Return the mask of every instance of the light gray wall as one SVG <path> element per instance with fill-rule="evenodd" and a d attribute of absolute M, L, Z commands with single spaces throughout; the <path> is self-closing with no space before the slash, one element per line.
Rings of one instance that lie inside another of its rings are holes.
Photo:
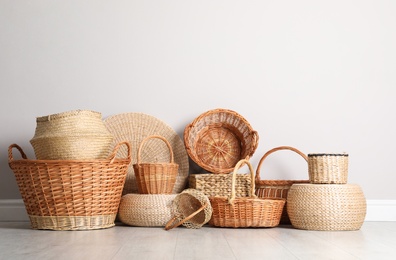
<path fill-rule="evenodd" d="M 142 112 L 155 116 L 170 125 L 181 135 L 185 125 L 207 110 L 220 107 L 232 109 L 243 115 L 260 134 L 260 145 L 252 160 L 254 168 L 265 151 L 280 145 L 292 145 L 306 153 L 317 152 L 348 152 L 350 156 L 349 182 L 361 185 L 368 199 L 396 199 L 395 136 L 396 38 L 396 1 L 375 0 L 291 1 L 203 0 L 199 1 L 173 0 L 122 1 L 74 0 L 63 1 L 51 0 L 0 0 L 0 117 L 1 121 L 0 148 L 0 199 L 20 198 L 13 174 L 7 166 L 7 148 L 12 143 L 19 143 L 32 159 L 33 153 L 29 140 L 33 137 L 36 123 L 34 117 L 76 109 L 90 109 L 102 112 L 104 117 L 125 112 Z M 285 152 L 280 152 L 268 159 L 262 170 L 262 178 L 307 179 L 306 166 L 298 156 Z"/>

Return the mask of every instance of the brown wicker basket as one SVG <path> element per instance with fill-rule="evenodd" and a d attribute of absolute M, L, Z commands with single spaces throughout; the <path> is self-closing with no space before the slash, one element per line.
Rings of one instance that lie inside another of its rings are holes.
<path fill-rule="evenodd" d="M 298 154 L 302 157 L 307 161 L 307 156 L 296 148 L 288 146 L 281 146 L 272 149 L 265 153 L 259 162 L 256 172 L 255 180 L 256 190 L 256 196 L 263 198 L 282 198 L 287 199 L 288 192 L 290 188 L 293 184 L 302 183 L 309 183 L 309 180 L 261 180 L 260 176 L 260 172 L 262 164 L 267 157 L 271 154 L 277 151 L 284 150 L 289 150 L 294 152 Z M 290 224 L 290 220 L 288 216 L 286 203 L 282 215 L 281 220 L 281 224 Z"/>
<path fill-rule="evenodd" d="M 141 143 L 138 150 L 137 163 L 132 165 L 134 169 L 139 193 L 142 194 L 171 194 L 173 190 L 178 172 L 179 165 L 174 162 L 174 158 L 172 148 L 170 144 L 164 137 L 156 135 L 152 135 L 145 138 Z M 141 163 L 141 151 L 144 145 L 148 140 L 156 138 L 164 141 L 168 148 L 170 153 L 170 163 L 161 163 L 157 162 L 153 163 Z"/>
<path fill-rule="evenodd" d="M 248 160 L 243 159 L 237 163 L 233 172 L 232 189 L 232 193 L 231 197 L 209 197 L 213 210 L 212 217 L 208 224 L 219 227 L 232 227 L 236 228 L 241 227 L 274 227 L 279 225 L 280 220 L 283 208 L 285 204 L 285 199 L 278 198 L 270 199 L 259 198 L 254 194 L 255 186 L 255 182 L 251 181 L 251 192 L 252 196 L 248 197 L 235 197 L 235 178 L 238 168 L 245 163 L 248 165 L 253 180 L 254 175 L 253 168 Z"/>
<path fill-rule="evenodd" d="M 225 109 L 215 109 L 206 112 L 197 117 L 193 122 L 186 126 L 184 133 L 184 142 L 188 153 L 192 160 L 205 170 L 214 173 L 231 173 L 234 167 L 240 159 L 249 159 L 253 154 L 257 148 L 259 136 L 257 132 L 253 130 L 251 126 L 247 120 L 237 113 L 233 111 Z"/>
<path fill-rule="evenodd" d="M 118 144 L 112 153 L 107 159 L 89 160 L 30 160 L 19 146 L 15 144 L 10 145 L 8 151 L 9 166 L 13 170 L 33 229 L 70 230 L 83 230 L 113 227 L 118 209 L 129 163 L 131 159 L 130 147 L 129 143 L 124 142 Z M 128 149 L 128 158 L 116 159 L 115 156 L 121 145 L 126 145 Z M 18 149 L 22 157 L 19 161 L 13 159 L 12 148 Z"/>
<path fill-rule="evenodd" d="M 348 160 L 349 156 L 345 153 L 339 154 L 318 154 L 308 154 L 308 166 L 310 182 L 317 184 L 346 184 L 348 177 Z"/>

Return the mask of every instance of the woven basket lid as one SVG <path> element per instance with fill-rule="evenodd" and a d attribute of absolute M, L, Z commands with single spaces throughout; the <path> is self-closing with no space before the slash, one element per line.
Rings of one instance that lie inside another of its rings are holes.
<path fill-rule="evenodd" d="M 171 146 L 174 154 L 174 162 L 179 165 L 178 174 L 173 193 L 179 193 L 185 188 L 189 171 L 189 165 L 188 156 L 183 141 L 173 129 L 162 121 L 150 115 L 142 113 L 123 113 L 108 117 L 104 121 L 105 126 L 114 136 L 114 144 L 120 142 L 121 140 L 130 142 L 132 150 L 132 161 L 129 167 L 125 185 L 124 186 L 123 194 L 134 193 L 138 193 L 137 184 L 133 166 L 137 161 L 137 154 L 139 146 L 143 140 L 150 135 L 159 135 L 167 139 Z M 169 162 L 169 149 L 163 141 L 155 139 L 151 139 L 145 144 L 145 148 L 141 152 L 141 162 Z M 123 157 L 127 149 L 119 151 L 118 156 Z"/>

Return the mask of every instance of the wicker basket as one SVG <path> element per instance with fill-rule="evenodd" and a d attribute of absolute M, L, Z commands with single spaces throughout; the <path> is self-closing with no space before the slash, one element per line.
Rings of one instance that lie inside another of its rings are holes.
<path fill-rule="evenodd" d="M 118 144 L 111 155 L 107 159 L 95 160 L 29 160 L 21 148 L 15 144 L 10 145 L 8 151 L 9 166 L 13 170 L 33 229 L 72 230 L 98 229 L 112 227 L 117 213 L 128 166 L 131 160 L 130 147 L 129 143 L 124 142 Z M 116 153 L 121 145 L 126 145 L 128 149 L 128 157 L 123 159 L 115 159 Z M 12 148 L 17 148 L 23 157 L 19 160 L 13 160 Z"/>
<path fill-rule="evenodd" d="M 171 146 L 167 140 L 161 136 L 153 135 L 149 136 L 142 141 L 139 147 L 137 158 L 137 163 L 133 165 L 135 173 L 138 189 L 139 194 L 171 194 L 175 184 L 178 171 L 178 164 L 174 163 L 174 159 L 173 152 Z M 162 139 L 168 147 L 170 154 L 170 163 L 142 163 L 140 155 L 143 146 L 148 140 L 153 138 Z"/>
<path fill-rule="evenodd" d="M 214 109 L 206 112 L 197 117 L 192 123 L 186 126 L 184 133 L 184 142 L 188 153 L 192 160 L 205 170 L 214 173 L 228 173 L 232 172 L 234 167 L 240 159 L 249 159 L 253 154 L 257 147 L 259 138 L 257 132 L 253 130 L 247 120 L 237 113 L 233 111 L 224 109 Z"/>
<path fill-rule="evenodd" d="M 345 153 L 341 154 L 308 154 L 308 165 L 310 182 L 317 184 L 346 184 L 348 176 L 348 154 Z"/>
<path fill-rule="evenodd" d="M 215 174 L 205 173 L 203 174 L 191 174 L 189 177 L 189 187 L 195 189 L 202 191 L 207 197 L 214 196 L 231 196 L 232 174 Z M 237 174 L 236 176 L 235 191 L 236 197 L 250 197 L 251 176 L 246 174 Z"/>
<path fill-rule="evenodd" d="M 290 188 L 293 184 L 302 183 L 309 183 L 309 180 L 261 180 L 260 176 L 260 172 L 262 164 L 267 157 L 271 154 L 277 151 L 284 150 L 289 150 L 294 152 L 300 155 L 307 162 L 307 156 L 296 148 L 288 146 L 281 146 L 272 149 L 265 153 L 259 162 L 256 172 L 255 180 L 256 190 L 256 195 L 261 198 L 282 198 L 287 199 L 288 192 Z M 286 203 L 282 215 L 280 224 L 290 224 L 290 220 L 287 213 L 287 202 Z"/>
<path fill-rule="evenodd" d="M 150 227 L 161 227 L 165 226 L 169 219 L 172 218 L 172 202 L 178 194 L 127 194 L 122 196 L 119 208 L 118 217 L 121 222 L 127 225 L 133 226 Z"/>
<path fill-rule="evenodd" d="M 34 137 L 30 141 L 33 147 L 37 160 L 77 160 L 106 159 L 109 154 L 110 146 L 113 140 L 113 135 L 107 129 L 103 123 L 101 113 L 88 110 L 75 110 L 41 117 L 36 118 L 37 124 Z"/>
<path fill-rule="evenodd" d="M 213 214 L 209 224 L 219 227 L 274 227 L 279 224 L 283 208 L 285 203 L 285 199 L 269 199 L 259 198 L 254 194 L 255 186 L 255 182 L 251 181 L 251 197 L 235 197 L 235 179 L 238 168 L 245 163 L 248 164 L 252 178 L 255 176 L 251 165 L 248 160 L 243 159 L 238 162 L 233 172 L 232 187 L 232 193 L 231 197 L 209 197 L 213 210 Z"/>
<path fill-rule="evenodd" d="M 289 191 L 287 207 L 290 219 L 292 224 L 295 228 L 309 230 L 327 230 L 331 231 L 352 230 L 356 230 L 360 229 L 364 221 L 366 213 L 366 201 L 362 190 L 358 185 L 352 184 L 294 184 Z"/>
<path fill-rule="evenodd" d="M 176 197 L 172 203 L 172 208 L 173 216 L 168 222 L 165 227 L 165 230 L 169 230 L 176 227 L 182 225 L 188 228 L 193 229 L 197 229 L 208 223 L 212 215 L 212 208 L 209 200 L 207 196 L 202 192 L 198 190 L 194 189 L 186 189 Z"/>

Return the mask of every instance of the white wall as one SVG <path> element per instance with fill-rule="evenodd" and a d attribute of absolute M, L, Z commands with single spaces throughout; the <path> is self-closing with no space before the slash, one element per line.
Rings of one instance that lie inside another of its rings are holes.
<path fill-rule="evenodd" d="M 13 142 L 20 144 L 31 158 L 34 154 L 29 142 L 33 136 L 36 124 L 35 117 L 75 109 L 90 109 L 102 112 L 104 117 L 125 112 L 142 112 L 155 116 L 170 125 L 181 135 L 185 125 L 207 110 L 220 107 L 232 109 L 243 115 L 260 134 L 259 148 L 252 159 L 254 168 L 265 151 L 280 145 L 293 145 L 306 153 L 347 151 L 350 155 L 349 182 L 361 185 L 368 199 L 396 199 L 395 136 L 394 96 L 396 84 L 396 2 L 391 0 L 275 1 L 202 0 L 198 1 L 174 0 L 121 1 L 77 0 L 60 1 L 48 0 L 0 0 L 0 130 L 0 199 L 20 198 L 13 174 L 7 166 L 7 148 Z M 263 178 L 307 179 L 306 166 L 298 156 L 284 151 L 268 159 L 262 170 Z"/>

